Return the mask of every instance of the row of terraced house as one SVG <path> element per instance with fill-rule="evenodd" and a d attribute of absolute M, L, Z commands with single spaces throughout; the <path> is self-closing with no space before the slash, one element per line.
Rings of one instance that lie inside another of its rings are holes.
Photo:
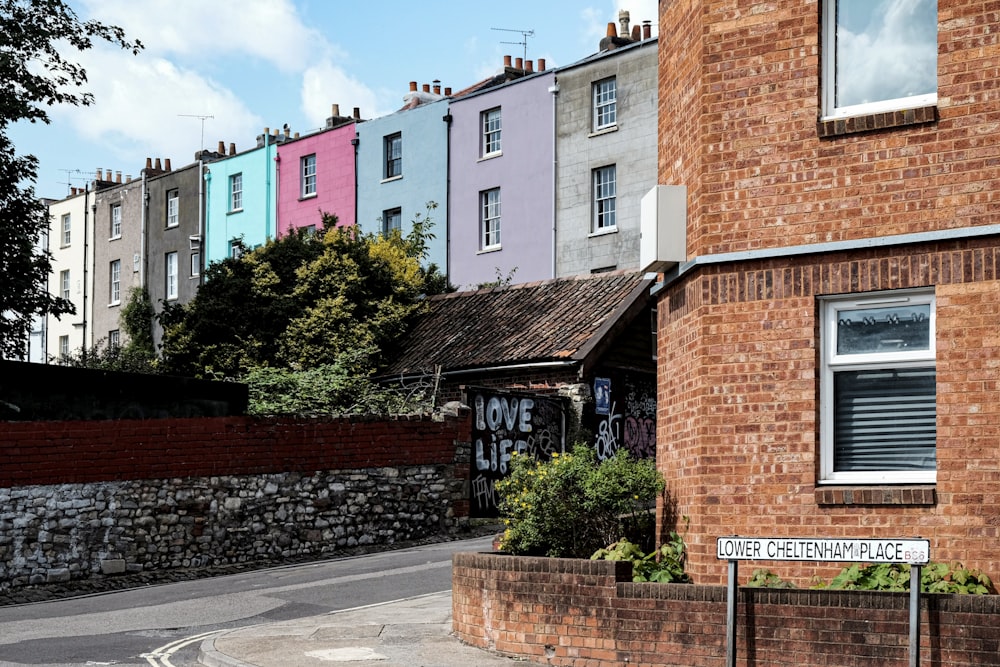
<path fill-rule="evenodd" d="M 75 303 L 76 315 L 38 321 L 31 337 L 29 361 L 46 362 L 100 343 L 124 344 L 119 316 L 132 287 L 145 286 L 158 310 L 165 303 L 183 303 L 194 297 L 208 265 L 299 229 L 319 229 L 323 213 L 336 216 L 338 226 L 355 225 L 365 233 L 410 232 L 414 220 L 430 218 L 432 235 L 427 258 L 459 289 L 501 279 L 520 283 L 608 270 L 640 269 L 640 200 L 656 186 L 657 48 L 650 21 L 631 27 L 624 11 L 594 54 L 566 67 L 547 69 L 545 62 L 506 57 L 498 74 L 457 92 L 439 85 L 411 82 L 401 110 L 363 121 L 358 108 L 343 116 L 335 103 L 323 129 L 299 136 L 288 128 L 264 130 L 248 150 L 220 141 L 216 150 L 199 150 L 191 164 L 173 169 L 170 159 L 148 158 L 138 178 L 99 168 L 93 181 L 49 205 L 51 229 L 46 242 L 53 258 L 49 290 Z"/>

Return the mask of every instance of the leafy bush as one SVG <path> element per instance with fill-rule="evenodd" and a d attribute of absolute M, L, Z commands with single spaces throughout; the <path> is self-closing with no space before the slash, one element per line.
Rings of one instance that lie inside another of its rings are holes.
<path fill-rule="evenodd" d="M 845 568 L 827 584 L 820 581 L 814 588 L 841 590 L 910 591 L 910 566 L 903 564 L 888 564 L 880 563 L 866 566 L 855 564 Z M 920 589 L 926 593 L 987 594 L 992 593 L 993 583 L 987 575 L 977 570 L 970 570 L 957 563 L 952 565 L 932 562 L 922 567 Z"/>
<path fill-rule="evenodd" d="M 769 570 L 765 569 L 757 569 L 753 571 L 751 578 L 745 586 L 752 588 L 796 588 L 793 584 L 785 581 Z"/>
<path fill-rule="evenodd" d="M 643 544 L 652 544 L 653 520 L 650 510 L 657 496 L 663 492 L 665 484 L 653 461 L 632 459 L 625 450 L 609 460 L 598 462 L 593 448 L 578 444 L 570 454 L 554 454 L 548 462 L 521 455 L 512 456 L 510 476 L 497 483 L 500 515 L 506 527 L 500 542 L 500 549 L 514 554 L 585 558 L 603 546 L 622 538 Z"/>
<path fill-rule="evenodd" d="M 623 538 L 607 547 L 599 550 L 591 556 L 591 560 L 630 561 L 633 566 L 633 582 L 691 583 L 691 577 L 683 570 L 686 557 L 686 546 L 682 538 L 675 532 L 671 532 L 669 541 L 663 544 L 656 550 L 646 554 L 636 545 Z"/>

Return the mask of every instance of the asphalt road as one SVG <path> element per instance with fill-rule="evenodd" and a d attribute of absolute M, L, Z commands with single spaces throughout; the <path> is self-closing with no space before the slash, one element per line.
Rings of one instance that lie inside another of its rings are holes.
<path fill-rule="evenodd" d="M 246 572 L 232 575 L 34 604 L 0 607 L 0 667 L 74 667 L 108 665 L 124 667 L 180 667 L 197 664 L 198 645 L 207 636 L 243 626 L 283 621 L 451 589 L 451 555 L 457 552 L 490 550 L 491 536 L 321 562 Z"/>

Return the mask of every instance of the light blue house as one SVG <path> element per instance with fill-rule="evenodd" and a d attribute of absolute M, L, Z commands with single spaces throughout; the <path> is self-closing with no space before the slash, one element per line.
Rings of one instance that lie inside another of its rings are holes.
<path fill-rule="evenodd" d="M 357 173 L 357 225 L 365 233 L 382 233 L 398 228 L 404 236 L 411 232 L 413 219 L 430 217 L 433 224 L 430 230 L 435 238 L 430 241 L 425 264 L 435 263 L 443 273 L 447 273 L 447 219 L 448 129 L 446 118 L 449 100 L 440 94 L 438 85 L 432 93 L 427 85 L 424 92 L 416 91 L 416 82 L 411 82 L 410 91 L 404 98 L 405 106 L 397 112 L 356 125 Z M 437 209 L 427 212 L 428 201 L 437 204 Z"/>
<path fill-rule="evenodd" d="M 230 256 L 235 256 L 262 244 L 268 239 L 276 236 L 275 221 L 277 190 L 275 163 L 277 144 L 284 138 L 277 135 L 270 135 L 266 131 L 259 137 L 256 148 L 219 159 L 207 166 L 205 177 L 205 232 L 204 245 L 207 265 Z"/>

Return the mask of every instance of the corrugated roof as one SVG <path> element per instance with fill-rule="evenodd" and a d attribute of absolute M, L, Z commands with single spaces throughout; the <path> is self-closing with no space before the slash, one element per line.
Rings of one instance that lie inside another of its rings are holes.
<path fill-rule="evenodd" d="M 647 299 L 652 280 L 634 272 L 613 272 L 436 296 L 428 300 L 429 312 L 420 318 L 402 342 L 397 357 L 383 373 L 388 376 L 421 374 L 439 365 L 445 372 L 458 370 L 555 361 L 583 361 L 600 343 L 618 321 L 624 318 L 636 301 Z"/>

